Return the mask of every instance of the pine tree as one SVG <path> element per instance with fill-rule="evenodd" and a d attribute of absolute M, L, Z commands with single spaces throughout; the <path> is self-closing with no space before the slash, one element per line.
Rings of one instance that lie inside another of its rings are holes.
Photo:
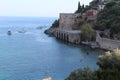
<path fill-rule="evenodd" d="M 81 13 L 82 9 L 81 4 L 80 6 L 80 2 L 78 2 L 78 10 L 74 13 Z"/>
<path fill-rule="evenodd" d="M 78 6 L 78 11 L 80 11 L 81 10 L 81 6 L 79 1 Z"/>

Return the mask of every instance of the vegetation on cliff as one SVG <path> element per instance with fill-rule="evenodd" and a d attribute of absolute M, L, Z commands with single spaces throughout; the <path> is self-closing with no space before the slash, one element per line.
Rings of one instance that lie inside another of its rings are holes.
<path fill-rule="evenodd" d="M 59 20 L 55 20 L 50 28 L 44 31 L 44 33 L 49 35 L 50 36 L 54 36 L 53 31 L 54 33 L 54 29 L 59 27 Z"/>
<path fill-rule="evenodd" d="M 93 71 L 89 70 L 91 69 L 87 67 L 83 69 L 79 69 L 72 72 L 71 73 L 69 77 L 64 80 L 93 80 L 93 75 L 94 77 Z"/>
<path fill-rule="evenodd" d="M 81 34 L 82 40 L 91 41 L 94 35 L 94 29 L 90 26 L 92 25 L 86 24 L 84 24 L 81 29 Z"/>
<path fill-rule="evenodd" d="M 55 20 L 52 25 L 51 28 L 55 28 L 59 27 L 59 20 Z"/>
<path fill-rule="evenodd" d="M 95 29 L 100 30 L 110 29 L 110 37 L 112 38 L 116 38 L 120 39 L 120 25 L 119 20 L 120 22 L 120 4 L 116 1 L 114 0 L 110 2 L 111 3 L 106 4 L 105 8 L 100 12 L 99 13 L 97 19 L 97 21 Z"/>
<path fill-rule="evenodd" d="M 99 56 L 99 60 L 97 64 L 98 64 L 101 69 L 115 69 L 120 70 L 120 50 L 118 49 L 117 49 L 112 52 L 109 51 L 104 54 L 106 55 L 101 55 Z"/>
<path fill-rule="evenodd" d="M 81 13 L 81 14 L 88 10 L 89 8 L 90 10 L 90 6 L 86 5 L 87 6 L 83 5 L 85 4 L 81 5 L 80 2 L 78 2 L 78 9 L 74 12 L 77 13 Z"/>
<path fill-rule="evenodd" d="M 101 55 L 98 57 L 98 61 L 97 63 L 99 66 L 101 68 L 95 71 L 92 71 L 88 68 L 83 69 L 79 69 L 72 72 L 71 73 L 65 80 L 119 80 L 120 78 L 119 73 L 120 75 L 120 50 L 117 49 L 112 52 L 109 51 L 104 54 L 105 55 Z"/>
<path fill-rule="evenodd" d="M 97 4 L 98 4 L 100 0 L 94 0 L 92 1 L 91 1 L 89 6 L 95 8 L 99 7 L 98 6 Z"/>

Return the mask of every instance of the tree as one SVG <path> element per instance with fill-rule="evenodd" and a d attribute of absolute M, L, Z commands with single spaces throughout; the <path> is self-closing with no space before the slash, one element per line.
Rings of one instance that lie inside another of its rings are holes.
<path fill-rule="evenodd" d="M 79 1 L 78 3 L 78 11 L 82 10 L 81 9 L 81 6 Z"/>
<path fill-rule="evenodd" d="M 114 38 L 114 35 L 116 35 L 120 36 L 120 35 L 117 34 L 120 34 L 120 26 L 119 28 L 120 24 L 119 22 L 120 20 L 120 5 L 115 2 L 116 1 L 111 1 L 110 3 L 106 4 L 105 8 L 98 14 L 97 19 L 96 25 L 95 29 L 100 30 L 110 29 L 110 37 L 113 38 Z"/>
<path fill-rule="evenodd" d="M 64 79 L 67 80 L 93 80 L 94 76 L 92 71 L 87 67 L 83 69 L 81 69 L 81 68 L 72 72 L 71 73 L 68 78 Z"/>
<path fill-rule="evenodd" d="M 90 41 L 92 39 L 94 32 L 93 28 L 88 24 L 84 24 L 81 29 L 81 32 L 82 38 L 88 41 Z"/>
<path fill-rule="evenodd" d="M 109 52 L 111 51 L 105 52 L 105 54 L 104 55 L 100 55 L 98 58 L 98 63 L 97 64 L 99 65 L 100 69 L 96 71 L 95 72 L 96 76 L 97 74 L 97 80 L 119 80 L 120 78 L 119 73 L 120 75 L 120 50 L 118 49 L 113 50 L 115 51 Z"/>
<path fill-rule="evenodd" d="M 78 2 L 78 8 L 76 12 L 74 13 L 81 13 L 82 9 L 81 4 L 80 6 L 80 2 Z"/>
<path fill-rule="evenodd" d="M 100 69 L 95 70 L 97 71 L 92 71 L 88 68 L 81 69 L 81 68 L 76 70 L 72 72 L 71 73 L 65 80 L 120 80 L 120 75 L 119 77 L 120 71 L 120 50 L 118 49 L 117 49 L 112 52 L 108 51 L 107 53 L 106 51 L 104 55 L 100 55 L 98 58 L 98 64 L 100 68 Z"/>
<path fill-rule="evenodd" d="M 52 25 L 51 28 L 54 28 L 59 27 L 59 20 L 55 20 Z"/>
<path fill-rule="evenodd" d="M 82 6 L 82 10 L 86 9 L 85 8 L 84 3 Z"/>
<path fill-rule="evenodd" d="M 115 1 L 113 1 L 109 2 L 107 5 L 106 3 L 106 8 L 111 8 L 111 7 L 116 5 Z"/>
<path fill-rule="evenodd" d="M 101 55 L 99 56 L 99 60 L 97 64 L 99 65 L 101 69 L 115 69 L 120 70 L 120 50 L 118 49 L 117 49 L 112 52 L 109 51 L 104 54 L 106 55 Z"/>

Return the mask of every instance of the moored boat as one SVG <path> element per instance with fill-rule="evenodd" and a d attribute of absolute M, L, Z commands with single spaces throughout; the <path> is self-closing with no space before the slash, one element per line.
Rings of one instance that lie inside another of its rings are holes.
<path fill-rule="evenodd" d="M 12 35 L 12 32 L 10 31 L 7 32 L 8 35 Z"/>
<path fill-rule="evenodd" d="M 17 32 L 21 33 L 23 33 L 27 32 L 23 29 L 22 29 Z"/>

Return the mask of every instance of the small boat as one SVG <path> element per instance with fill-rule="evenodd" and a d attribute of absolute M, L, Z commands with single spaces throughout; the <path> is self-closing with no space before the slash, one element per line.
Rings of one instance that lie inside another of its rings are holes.
<path fill-rule="evenodd" d="M 23 29 L 22 29 L 17 32 L 21 33 L 23 33 L 27 32 Z"/>
<path fill-rule="evenodd" d="M 12 32 L 10 31 L 7 32 L 8 35 L 12 35 Z"/>
<path fill-rule="evenodd" d="M 44 27 L 41 26 L 39 26 L 35 29 L 42 29 Z"/>

